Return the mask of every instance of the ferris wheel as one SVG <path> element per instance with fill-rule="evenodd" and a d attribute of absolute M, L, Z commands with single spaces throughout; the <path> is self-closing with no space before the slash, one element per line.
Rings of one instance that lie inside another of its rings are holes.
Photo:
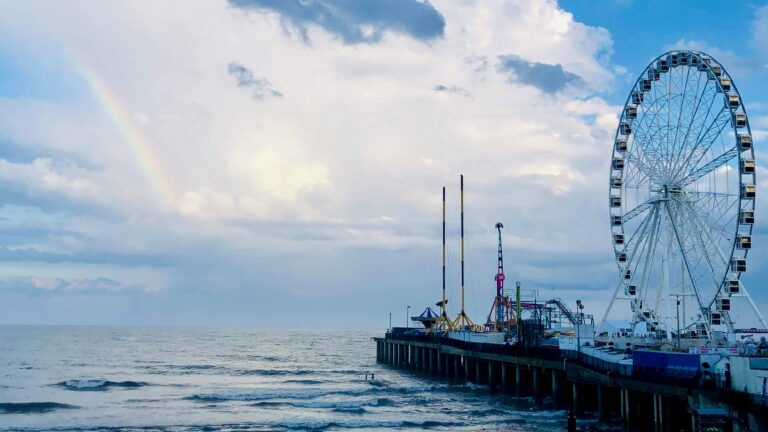
<path fill-rule="evenodd" d="M 670 320 L 679 317 L 686 335 L 711 338 L 714 331 L 732 332 L 741 308 L 751 308 L 764 329 L 768 327 L 740 279 L 747 270 L 747 256 L 752 246 L 752 231 L 755 218 L 756 168 L 749 123 L 743 102 L 734 82 L 723 66 L 710 56 L 701 52 L 682 50 L 664 53 L 649 64 L 634 84 L 621 114 L 614 142 L 609 181 L 610 226 L 618 271 L 619 281 L 606 313 L 606 318 L 617 300 L 626 300 L 630 306 L 633 330 L 639 323 L 645 323 L 648 331 L 669 336 L 674 330 Z"/>

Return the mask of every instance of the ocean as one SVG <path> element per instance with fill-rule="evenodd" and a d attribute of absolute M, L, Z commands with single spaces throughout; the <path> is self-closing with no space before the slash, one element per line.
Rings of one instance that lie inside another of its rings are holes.
<path fill-rule="evenodd" d="M 286 431 L 389 430 L 524 431 L 528 432 L 565 430 L 565 411 L 537 407 L 531 400 L 491 393 L 485 388 L 446 382 L 393 369 L 375 362 L 375 345 L 371 338 L 384 332 L 360 331 L 318 331 L 259 330 L 245 328 L 0 326 L 0 430 L 125 431 Z M 596 428 L 594 420 L 580 421 L 580 428 Z"/>

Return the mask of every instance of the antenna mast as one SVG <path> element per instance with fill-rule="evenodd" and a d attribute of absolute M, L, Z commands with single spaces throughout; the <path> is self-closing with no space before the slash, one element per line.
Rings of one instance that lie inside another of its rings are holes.
<path fill-rule="evenodd" d="M 464 298 L 465 300 L 464 290 L 465 286 L 464 279 L 464 189 L 463 174 L 460 178 L 461 204 L 460 202 L 461 214 L 461 311 L 458 315 L 453 324 L 454 328 L 465 330 L 465 325 L 470 327 L 474 325 L 465 312 L 465 305 Z"/>
<path fill-rule="evenodd" d="M 441 308 L 441 313 L 433 326 L 437 330 L 447 331 L 452 329 L 453 325 L 450 319 L 448 318 L 446 308 L 447 303 L 446 294 L 446 188 L 442 187 L 442 300 L 435 304 Z"/>
<path fill-rule="evenodd" d="M 444 186 L 442 189 L 442 300 L 441 302 L 442 316 L 446 316 L 445 305 L 446 307 L 446 190 Z"/>

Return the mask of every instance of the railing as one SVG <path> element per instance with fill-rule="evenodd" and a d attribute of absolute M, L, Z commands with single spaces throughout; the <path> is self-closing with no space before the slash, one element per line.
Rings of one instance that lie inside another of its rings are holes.
<path fill-rule="evenodd" d="M 469 342 L 441 336 L 437 334 L 399 334 L 395 336 L 387 334 L 387 338 L 395 340 L 419 342 L 433 343 L 471 351 L 492 354 L 526 357 L 544 360 L 549 360 L 558 361 L 562 359 L 559 348 L 555 347 L 548 348 L 542 347 L 528 347 L 516 345 L 509 345 Z"/>

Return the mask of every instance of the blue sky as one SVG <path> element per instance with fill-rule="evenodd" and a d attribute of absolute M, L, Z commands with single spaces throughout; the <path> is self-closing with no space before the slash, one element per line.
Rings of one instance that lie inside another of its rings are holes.
<path fill-rule="evenodd" d="M 59 324 L 163 324 L 384 327 L 389 312 L 404 315 L 406 303 L 418 310 L 439 297 L 440 187 L 449 187 L 449 294 L 452 306 L 458 296 L 458 175 L 464 173 L 467 185 L 467 278 L 470 315 L 485 316 L 494 290 L 496 221 L 504 221 L 508 279 L 568 300 L 582 299 L 598 315 L 616 279 L 605 200 L 612 140 L 621 107 L 634 80 L 651 59 L 669 49 L 686 48 L 708 51 L 729 68 L 747 105 L 756 142 L 758 165 L 768 165 L 759 147 L 768 143 L 768 13 L 766 2 L 703 2 L 693 9 L 687 2 L 637 1 L 380 1 L 326 0 L 309 1 L 238 0 L 189 3 L 42 1 L 0 3 L 0 322 Z M 759 199 L 757 233 L 746 286 L 761 287 L 767 276 L 768 251 L 759 215 L 768 211 Z M 755 300 L 767 310 L 768 296 L 755 288 Z"/>

